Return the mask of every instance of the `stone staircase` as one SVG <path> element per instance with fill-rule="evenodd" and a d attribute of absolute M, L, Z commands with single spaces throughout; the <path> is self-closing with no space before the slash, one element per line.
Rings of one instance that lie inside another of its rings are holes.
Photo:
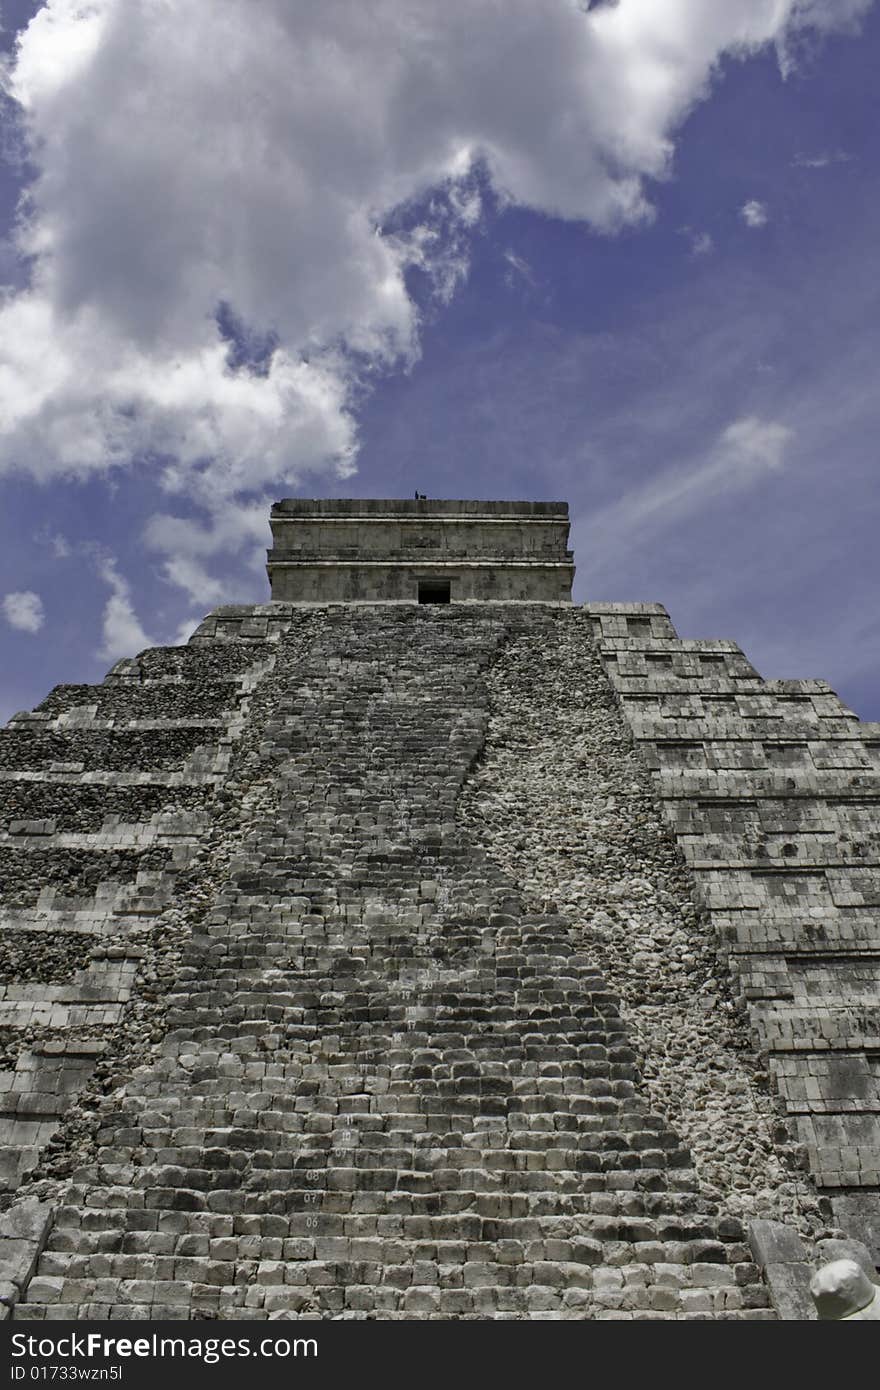
<path fill-rule="evenodd" d="M 512 635 L 540 643 L 567 612 L 552 605 L 386 606 L 305 610 L 278 605 L 218 612 L 200 629 L 182 661 L 222 666 L 226 653 L 262 672 L 223 764 L 199 763 L 237 810 L 239 830 L 203 885 L 203 910 L 193 912 L 164 1010 L 165 1039 L 95 1109 L 97 1126 L 59 1145 L 41 1173 L 70 1172 L 50 1237 L 15 1318 L 397 1318 L 764 1319 L 774 1317 L 739 1224 L 700 1191 L 686 1149 L 645 1102 L 617 1005 L 566 919 L 527 900 L 456 817 L 456 799 L 482 751 L 488 716 L 485 670 Z M 89 710 L 79 735 L 112 710 L 124 719 L 127 668 L 115 674 L 122 700 L 81 687 L 43 712 Z M 163 695 L 166 716 L 202 719 L 210 707 Z M 39 724 L 28 727 L 33 758 L 59 759 Z M 174 743 L 181 789 L 195 786 L 189 752 Z M 91 765 L 111 791 L 105 733 Z M 81 814 L 97 817 L 90 781 Z M 213 735 L 218 750 L 232 737 L 228 724 Z M 155 807 L 157 782 L 153 772 L 143 782 Z M 149 753 L 155 769 L 166 745 L 160 738 Z M 74 737 L 65 756 L 85 761 Z"/>
<path fill-rule="evenodd" d="M 160 921 L 197 856 L 209 821 L 204 808 L 224 774 L 257 653 L 253 645 L 240 642 L 223 646 L 155 649 L 117 665 L 101 686 L 58 686 L 35 712 L 17 715 L 0 734 L 0 1038 L 5 1069 L 0 1071 L 0 1183 L 11 1190 L 33 1170 L 68 1110 L 106 1056 L 112 1057 L 136 976 L 164 954 Z"/>

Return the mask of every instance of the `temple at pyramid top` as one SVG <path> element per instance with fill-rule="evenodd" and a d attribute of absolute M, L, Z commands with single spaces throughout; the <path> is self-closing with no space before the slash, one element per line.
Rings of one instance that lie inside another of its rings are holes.
<path fill-rule="evenodd" d="M 267 564 L 272 600 L 306 604 L 390 602 L 409 603 L 519 602 L 570 603 L 574 568 L 572 552 L 567 549 L 569 529 L 568 506 L 566 502 L 443 500 L 421 498 L 411 499 L 287 499 L 273 505 L 270 521 L 273 541 Z"/>

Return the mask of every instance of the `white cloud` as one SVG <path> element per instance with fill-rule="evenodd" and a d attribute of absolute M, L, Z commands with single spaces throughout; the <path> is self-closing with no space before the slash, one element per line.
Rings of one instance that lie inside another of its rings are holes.
<path fill-rule="evenodd" d="M 23 632 L 36 633 L 43 627 L 45 619 L 44 607 L 40 596 L 32 590 L 10 592 L 2 599 L 2 609 L 7 622 L 14 628 Z"/>
<path fill-rule="evenodd" d="M 666 0 L 632 0 L 587 9 L 575 0 L 513 0 L 476 6 L 469 0 L 374 0 L 365 5 L 290 0 L 47 0 L 20 38 L 4 79 L 36 174 L 22 211 L 17 243 L 31 270 L 29 287 L 0 301 L 0 468 L 79 477 L 154 459 L 164 486 L 206 511 L 212 535 L 228 502 L 298 485 L 310 471 L 347 476 L 357 451 L 355 405 L 362 382 L 416 359 L 420 318 L 404 279 L 414 265 L 430 275 L 439 302 L 448 299 L 468 267 L 468 239 L 481 220 L 478 169 L 500 199 L 610 231 L 652 216 L 646 182 L 669 174 L 675 130 L 706 92 L 723 53 L 743 54 L 773 43 L 790 56 L 792 34 L 854 23 L 869 0 Z M 263 354 L 242 365 L 221 326 L 235 322 L 242 340 L 264 341 Z M 178 579 L 192 589 L 197 576 L 178 564 Z"/>
<path fill-rule="evenodd" d="M 116 561 L 111 557 L 103 556 L 97 560 L 98 573 L 111 591 L 102 614 L 102 642 L 96 654 L 99 658 L 112 662 L 134 655 L 155 643 L 145 632 L 133 608 L 130 586 L 117 569 Z"/>
<path fill-rule="evenodd" d="M 201 609 L 227 601 L 241 601 L 241 591 L 228 589 L 225 583 L 211 576 L 207 566 L 213 556 L 238 552 L 246 546 L 254 568 L 259 571 L 264 582 L 265 550 L 272 543 L 268 520 L 272 499 L 266 495 L 214 513 L 206 526 L 169 514 L 157 514 L 150 518 L 144 530 L 144 540 L 150 549 L 164 557 L 161 569 L 166 580 L 184 591 L 192 605 Z"/>
<path fill-rule="evenodd" d="M 853 32 L 857 29 L 858 23 L 870 7 L 871 0 L 795 0 L 794 6 L 789 7 L 791 17 L 795 25 L 808 26 L 820 32 L 827 32 L 838 30 Z"/>
<path fill-rule="evenodd" d="M 479 190 L 470 176 L 463 176 L 458 183 L 448 183 L 430 198 L 420 221 L 405 232 L 387 234 L 388 241 L 398 255 L 401 269 L 416 265 L 432 282 L 435 299 L 441 304 L 448 304 L 469 269 L 469 236 L 479 223 L 482 206 Z"/>
<path fill-rule="evenodd" d="M 769 214 L 765 204 L 757 200 L 749 200 L 740 208 L 740 217 L 748 228 L 758 229 L 763 227 L 769 222 Z"/>
<path fill-rule="evenodd" d="M 782 75 L 786 77 L 797 68 L 797 61 L 800 48 L 813 40 L 813 36 L 835 31 L 849 33 L 856 33 L 861 20 L 871 6 L 873 0 L 794 0 L 794 4 L 788 7 L 789 20 L 776 39 L 776 48 Z"/>
<path fill-rule="evenodd" d="M 170 644 L 173 645 L 185 645 L 196 629 L 199 620 L 189 618 L 177 626 L 177 631 Z"/>
<path fill-rule="evenodd" d="M 833 151 L 815 155 L 808 155 L 804 153 L 797 153 L 791 161 L 792 167 L 807 169 L 821 169 L 835 164 L 852 162 L 853 156 L 843 151 Z"/>
<path fill-rule="evenodd" d="M 706 457 L 698 463 L 664 472 L 649 483 L 632 491 L 615 504 L 593 514 L 586 525 L 587 537 L 583 544 L 587 570 L 597 569 L 623 546 L 631 546 L 639 531 L 656 530 L 677 524 L 725 494 L 744 491 L 783 467 L 785 449 L 793 437 L 793 431 L 783 423 L 747 416 L 732 422 L 722 430 Z"/>
<path fill-rule="evenodd" d="M 531 289 L 536 289 L 536 280 L 532 267 L 526 259 L 520 256 L 508 247 L 503 253 L 503 257 L 509 268 L 505 273 L 505 282 L 510 288 L 519 283 L 524 283 Z"/>
<path fill-rule="evenodd" d="M 54 559 L 61 560 L 68 558 L 72 555 L 74 548 L 63 533 L 54 531 L 48 526 L 44 525 L 37 529 L 33 537 L 35 543 L 42 547 L 48 547 Z"/>
<path fill-rule="evenodd" d="M 753 415 L 734 421 L 721 432 L 716 449 L 717 460 L 723 471 L 745 482 L 765 472 L 778 471 L 783 465 L 784 451 L 794 433 L 789 427 L 777 422 L 763 420 Z M 706 469 L 709 473 L 716 465 L 709 464 Z"/>
<path fill-rule="evenodd" d="M 711 253 L 714 249 L 714 241 L 710 233 L 686 226 L 681 228 L 681 234 L 687 238 L 690 244 L 691 254 L 695 256 L 702 256 Z"/>

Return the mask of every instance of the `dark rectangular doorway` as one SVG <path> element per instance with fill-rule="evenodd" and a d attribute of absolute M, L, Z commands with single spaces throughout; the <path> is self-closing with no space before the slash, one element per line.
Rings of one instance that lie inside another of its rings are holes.
<path fill-rule="evenodd" d="M 418 603 L 423 604 L 448 604 L 451 600 L 451 581 L 425 580 L 418 582 Z"/>

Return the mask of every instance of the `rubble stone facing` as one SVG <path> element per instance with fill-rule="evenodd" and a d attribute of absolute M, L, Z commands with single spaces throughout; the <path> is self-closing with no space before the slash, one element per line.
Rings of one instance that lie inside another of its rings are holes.
<path fill-rule="evenodd" d="M 238 691 L 237 683 L 229 680 L 196 683 L 192 681 L 159 678 L 146 685 L 120 679 L 106 686 L 60 685 L 37 708 L 37 713 L 48 713 L 55 717 L 73 709 L 90 708 L 95 719 L 109 722 L 121 715 L 128 724 L 135 720 L 168 720 L 213 718 L 235 704 Z"/>
<path fill-rule="evenodd" d="M 203 745 L 217 741 L 224 727 L 217 721 L 186 727 L 153 727 L 122 731 L 102 729 L 93 733 L 88 727 L 61 730 L 43 725 L 20 727 L 25 721 L 19 719 L 12 728 L 0 729 L 0 769 L 44 771 L 60 770 L 122 772 L 179 768 L 183 759 Z"/>
<path fill-rule="evenodd" d="M 76 781 L 19 779 L 0 779 L 0 831 L 17 835 L 53 834 L 57 831 L 96 833 L 112 818 L 116 824 L 149 824 L 157 813 L 192 810 L 204 805 L 204 789 L 200 786 L 140 784 L 121 786 Z M 40 822 L 39 830 L 33 823 Z"/>
<path fill-rule="evenodd" d="M 299 609 L 283 604 L 220 610 L 204 623 L 186 651 L 209 671 L 227 642 L 252 653 L 243 670 L 240 708 L 191 759 L 181 749 L 160 775 L 203 780 L 210 815 L 181 816 L 178 831 L 188 854 L 171 887 L 144 881 L 139 899 L 116 887 L 88 905 L 32 908 L 32 930 L 45 931 L 53 916 L 96 938 L 90 996 L 101 1004 L 62 998 L 67 985 L 34 985 L 65 1018 L 15 1072 L 41 1076 L 40 1086 L 12 1094 L 67 1096 L 51 1115 L 52 1133 L 30 1135 L 40 1162 L 19 1192 L 55 1203 L 53 1227 L 15 1318 L 774 1318 L 739 1220 L 736 1177 L 747 1156 L 743 1131 L 762 1136 L 760 1105 L 737 1116 L 736 1154 L 705 1184 L 670 1124 L 671 1084 L 645 1088 L 616 994 L 596 966 L 600 955 L 616 969 L 622 919 L 686 956 L 674 934 L 699 935 L 679 861 L 659 829 L 643 777 L 608 794 L 609 763 L 626 741 L 581 615 L 555 604 Z M 510 741 L 545 651 L 577 667 L 577 714 L 556 682 L 546 722 L 557 738 L 570 716 L 581 721 L 578 793 L 591 791 L 587 809 L 568 798 L 586 890 L 566 862 L 558 808 L 548 806 L 553 763 L 525 720 L 518 755 L 529 772 L 504 802 L 492 778 L 510 772 L 506 751 L 492 734 L 488 678 Z M 561 837 L 553 895 L 531 869 L 540 837 Z M 611 850 L 600 867 L 594 821 L 601 788 Z M 635 958 L 632 973 L 647 1002 L 659 969 Z M 117 1010 L 104 1026 L 74 1011 L 107 1009 L 111 978 Z M 111 681 L 151 679 L 151 653 Z M 585 903 L 613 927 L 590 938 Z M 658 1002 L 683 1009 L 677 980 Z M 630 832 L 622 825 L 635 806 L 645 813 Z M 21 931 L 20 914 L 5 912 L 5 925 Z"/>
<path fill-rule="evenodd" d="M 815 1189 L 769 1091 L 769 1076 L 755 1054 L 744 1019 L 735 1006 L 725 961 L 719 958 L 707 912 L 695 899 L 692 875 L 659 806 L 650 775 L 625 723 L 591 636 L 591 614 L 576 610 L 550 626 L 540 643 L 524 636 L 508 644 L 488 675 L 492 711 L 484 761 L 462 797 L 461 813 L 494 859 L 505 867 L 533 903 L 552 900 L 572 921 L 578 939 L 621 999 L 621 1013 L 638 1056 L 643 1090 L 652 1107 L 669 1119 L 691 1152 L 704 1190 L 744 1220 L 771 1219 L 799 1228 L 807 1239 L 824 1224 Z"/>
<path fill-rule="evenodd" d="M 123 882 L 132 881 L 144 870 L 165 870 L 171 850 L 154 848 L 140 852 L 128 849 L 94 850 L 83 848 L 53 847 L 45 849 L 45 838 L 40 834 L 38 849 L 32 843 L 18 844 L 13 847 L 0 844 L 0 903 L 16 906 L 25 906 L 36 901 L 47 885 L 64 885 L 66 896 L 80 897 L 93 891 L 104 881 Z"/>
<path fill-rule="evenodd" d="M 86 968 L 94 950 L 90 937 L 81 933 L 45 930 L 38 933 L 7 928 L 0 935 L 0 978 L 4 981 L 30 982 L 37 981 L 48 984 L 64 983 L 70 980 L 77 970 Z"/>
<path fill-rule="evenodd" d="M 792 1129 L 805 1150 L 815 1183 L 830 1197 L 838 1225 L 867 1245 L 880 1265 L 880 1128 L 880 725 L 860 722 L 823 681 L 763 681 L 733 642 L 681 641 L 660 605 L 591 605 L 600 652 L 709 919 Z"/>

